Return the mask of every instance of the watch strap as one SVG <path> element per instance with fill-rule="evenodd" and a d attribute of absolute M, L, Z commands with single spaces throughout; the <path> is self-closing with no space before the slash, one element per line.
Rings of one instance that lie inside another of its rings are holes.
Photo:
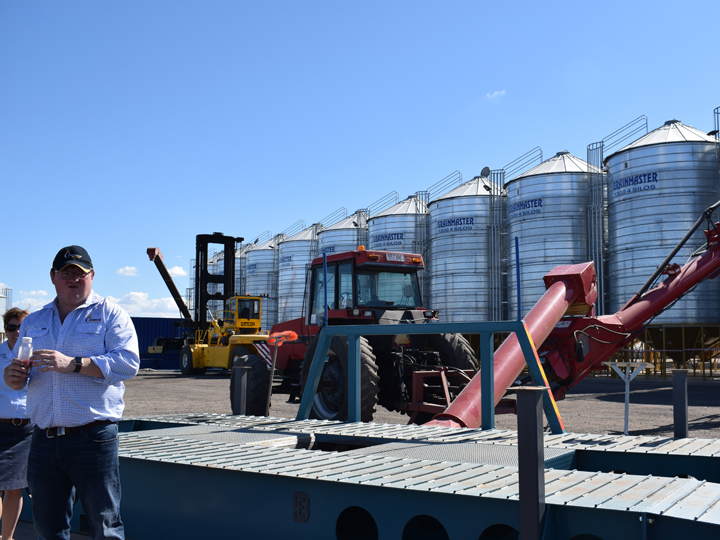
<path fill-rule="evenodd" d="M 74 358 L 75 366 L 74 371 L 72 372 L 76 373 L 80 371 L 83 366 L 83 361 L 82 357 L 76 357 Z"/>

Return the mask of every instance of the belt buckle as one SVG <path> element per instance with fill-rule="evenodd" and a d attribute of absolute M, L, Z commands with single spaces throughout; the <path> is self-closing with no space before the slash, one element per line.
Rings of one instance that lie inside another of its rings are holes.
<path fill-rule="evenodd" d="M 21 426 L 23 421 L 22 419 L 17 418 L 13 418 L 11 421 L 12 425 L 15 426 Z"/>
<path fill-rule="evenodd" d="M 65 428 L 63 427 L 57 427 L 55 428 L 49 428 L 46 430 L 46 434 L 48 438 L 54 438 L 65 435 Z M 50 434 L 53 429 L 55 430 L 55 435 Z"/>

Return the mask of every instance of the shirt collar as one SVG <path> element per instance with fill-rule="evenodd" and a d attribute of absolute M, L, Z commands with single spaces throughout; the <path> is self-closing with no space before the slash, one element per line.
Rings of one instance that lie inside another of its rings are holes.
<path fill-rule="evenodd" d="M 86 301 L 75 309 L 79 309 L 87 307 L 98 303 L 102 301 L 102 297 L 93 291 L 92 290 Z M 55 297 L 51 302 L 42 307 L 45 309 L 49 309 L 58 314 L 58 311 L 56 302 L 58 297 Z"/>

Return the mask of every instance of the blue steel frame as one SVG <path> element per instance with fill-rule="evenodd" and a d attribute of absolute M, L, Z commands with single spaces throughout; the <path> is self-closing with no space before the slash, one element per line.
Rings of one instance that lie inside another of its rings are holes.
<path fill-rule="evenodd" d="M 346 335 L 348 339 L 348 422 L 360 422 L 360 336 L 405 334 L 410 335 L 448 333 L 479 334 L 481 345 L 480 363 L 482 403 L 482 430 L 495 429 L 493 338 L 494 333 L 515 333 L 519 342 L 534 385 L 546 388 L 543 397 L 543 409 L 553 434 L 564 433 L 564 426 L 531 337 L 524 321 L 509 321 L 505 322 L 411 324 L 404 325 L 332 326 L 322 328 L 318 336 L 318 343 L 309 372 L 308 378 L 296 419 L 301 420 L 308 419 L 332 337 Z"/>

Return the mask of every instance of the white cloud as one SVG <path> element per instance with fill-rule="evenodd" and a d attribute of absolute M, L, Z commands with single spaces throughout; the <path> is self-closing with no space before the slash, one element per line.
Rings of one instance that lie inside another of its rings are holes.
<path fill-rule="evenodd" d="M 169 269 L 168 270 L 168 271 L 171 277 L 186 276 L 187 276 L 187 272 L 180 266 L 175 266 Z"/>
<path fill-rule="evenodd" d="M 491 94 L 490 93 L 486 94 L 486 98 L 489 99 L 494 99 L 500 96 L 504 96 L 506 94 L 506 90 L 503 89 L 502 91 L 496 91 Z"/>
<path fill-rule="evenodd" d="M 43 290 L 38 290 L 36 291 L 19 291 L 21 295 L 25 296 L 38 297 L 44 297 L 48 296 L 48 292 Z"/>
<path fill-rule="evenodd" d="M 137 269 L 138 268 L 134 267 L 127 266 L 119 269 L 115 272 L 121 275 L 128 276 L 138 276 Z"/>
<path fill-rule="evenodd" d="M 120 298 L 106 297 L 111 301 L 123 307 L 131 316 L 152 317 L 162 317 L 181 318 L 182 316 L 175 302 L 171 297 L 156 299 L 150 299 L 148 293 L 136 292 L 131 292 Z"/>
<path fill-rule="evenodd" d="M 39 309 L 48 303 L 48 292 L 41 290 L 35 291 L 19 291 L 19 294 L 23 297 L 19 300 L 14 299 L 13 303 L 14 307 L 18 307 L 33 312 Z"/>

